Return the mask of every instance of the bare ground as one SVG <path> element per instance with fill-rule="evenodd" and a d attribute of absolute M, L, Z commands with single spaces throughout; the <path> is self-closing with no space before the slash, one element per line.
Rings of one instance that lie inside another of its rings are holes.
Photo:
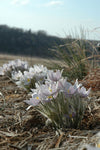
<path fill-rule="evenodd" d="M 22 101 L 29 98 L 28 94 L 24 90 L 20 89 L 5 76 L 0 76 L 0 90 L 4 96 L 5 100 L 1 97 L 0 98 L 0 150 L 83 150 L 84 144 L 88 143 L 94 146 L 97 146 L 100 139 L 100 135 L 98 138 L 97 134 L 100 134 L 100 95 L 100 91 L 97 91 L 93 92 L 92 96 L 91 96 L 89 104 L 83 119 L 82 124 L 80 129 L 66 129 L 60 134 L 62 135 L 57 135 L 55 131 L 52 127 L 48 126 L 45 126 L 45 118 L 44 118 L 33 108 L 32 107 L 29 111 L 25 111 L 28 105 Z"/>
<path fill-rule="evenodd" d="M 22 59 L 20 60 L 28 61 L 29 65 L 31 65 L 31 66 L 35 64 L 42 64 L 48 67 L 60 65 L 59 66 L 65 67 L 66 65 L 67 64 L 63 61 L 55 59 L 46 58 L 32 57 L 21 56 L 9 55 L 5 54 L 4 56 L 4 54 L 0 54 L 0 66 L 1 66 L 5 63 L 9 63 L 7 62 L 13 60 L 18 59 Z"/>
<path fill-rule="evenodd" d="M 95 70 L 90 73 L 86 77 L 82 82 L 85 87 L 89 88 L 90 86 L 92 87 L 92 91 L 90 97 L 90 101 L 82 122 L 81 127 L 80 129 L 65 129 L 60 135 L 56 134 L 56 131 L 50 126 L 46 126 L 45 123 L 45 118 L 34 109 L 36 108 L 32 108 L 26 112 L 26 108 L 29 106 L 23 102 L 24 100 L 29 99 L 28 93 L 22 89 L 20 89 L 5 76 L 0 76 L 0 91 L 3 94 L 4 98 L 1 95 L 0 100 L 0 150 L 83 150 L 84 145 L 89 144 L 96 147 L 99 147 L 100 141 L 100 86 L 100 68 L 99 70 Z M 33 58 L 5 55 L 0 55 L 0 64 L 2 67 L 2 64 L 6 63 L 10 60 L 21 58 L 19 59 L 29 61 L 30 65 L 35 64 L 43 64 L 50 67 L 53 63 L 56 65 L 58 64 L 63 66 L 66 64 L 62 63 L 64 62 L 53 60 Z"/>

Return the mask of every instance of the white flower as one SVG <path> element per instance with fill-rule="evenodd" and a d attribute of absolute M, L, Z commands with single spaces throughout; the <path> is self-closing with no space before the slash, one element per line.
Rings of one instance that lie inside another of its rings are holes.
<path fill-rule="evenodd" d="M 48 69 L 42 65 L 34 65 L 34 66 L 29 68 L 29 72 L 35 75 L 38 74 L 42 73 L 47 74 Z"/>
<path fill-rule="evenodd" d="M 8 64 L 3 64 L 3 65 L 0 69 L 0 74 L 3 75 L 11 75 L 12 71 L 17 71 L 17 73 L 20 69 L 20 71 L 24 71 L 28 69 L 28 63 L 24 61 L 22 61 L 18 59 L 19 60 L 13 60 L 8 62 Z"/>
<path fill-rule="evenodd" d="M 64 79 L 63 77 L 62 79 L 58 81 L 58 88 L 60 91 L 65 93 L 68 94 L 68 95 L 73 93 L 73 87 L 71 83 L 67 82 L 66 78 Z"/>
<path fill-rule="evenodd" d="M 91 89 L 90 87 L 87 91 L 85 87 L 80 87 L 82 88 L 78 88 L 78 94 L 83 97 L 87 97 L 89 94 Z"/>
<path fill-rule="evenodd" d="M 58 70 L 55 72 L 53 70 L 49 70 L 51 71 L 48 71 L 48 75 L 47 76 L 49 80 L 53 81 L 57 81 L 61 79 L 62 78 L 62 74 L 63 70 L 62 71 Z"/>
<path fill-rule="evenodd" d="M 24 102 L 28 104 L 33 106 L 37 106 L 41 101 L 38 95 L 36 94 L 34 94 L 31 99 L 30 97 L 30 100 L 24 100 Z"/>
<path fill-rule="evenodd" d="M 36 80 L 36 81 L 41 83 L 42 84 L 47 77 L 47 70 L 48 72 L 47 68 L 42 65 L 34 65 L 34 66 L 29 68 L 29 72 Z"/>
<path fill-rule="evenodd" d="M 78 84 L 78 79 L 76 79 L 75 84 L 73 86 L 71 85 L 68 90 L 69 92 L 69 94 L 73 94 L 77 93 L 77 91 L 82 85 L 83 84 Z"/>
<path fill-rule="evenodd" d="M 39 74 L 35 74 L 34 76 L 37 82 L 40 82 L 42 84 L 45 80 L 47 75 L 44 73 L 37 73 Z"/>
<path fill-rule="evenodd" d="M 58 89 L 62 91 L 64 91 L 67 83 L 67 78 L 62 78 L 57 82 L 58 86 Z M 71 85 L 71 84 L 70 83 L 70 85 Z"/>
<path fill-rule="evenodd" d="M 27 79 L 28 78 L 32 79 L 34 75 L 34 74 L 31 73 L 27 71 L 24 71 L 24 75 Z"/>
<path fill-rule="evenodd" d="M 16 83 L 19 87 L 26 88 L 30 88 L 31 86 L 31 89 L 33 85 L 34 87 L 34 83 L 35 79 L 37 83 L 38 82 L 42 84 L 43 82 L 44 84 L 44 81 L 47 76 L 47 68 L 45 67 L 42 66 L 44 65 L 35 65 L 33 69 L 33 67 L 30 67 L 28 71 L 24 71 L 23 74 L 19 75 L 21 74 L 15 74 L 13 73 L 12 75 L 13 79 L 14 79 L 20 76 L 19 81 L 16 82 Z"/>
<path fill-rule="evenodd" d="M 82 84 L 78 84 L 78 79 L 76 79 L 76 81 L 74 85 L 74 88 L 77 89 L 82 86 Z"/>
<path fill-rule="evenodd" d="M 78 89 L 82 84 L 78 84 L 78 80 L 77 79 L 74 85 L 70 84 L 72 83 L 67 82 L 67 79 L 65 78 L 63 78 L 59 80 L 58 83 L 58 88 L 60 91 L 65 93 L 67 95 L 65 96 L 70 96 L 76 93 Z"/>
<path fill-rule="evenodd" d="M 33 75 L 35 74 L 34 68 L 32 67 L 31 67 L 29 69 L 30 74 L 34 74 Z"/>
<path fill-rule="evenodd" d="M 40 97 L 42 103 L 48 102 L 48 101 L 52 100 L 52 99 L 57 97 L 58 93 L 58 91 L 57 84 L 55 83 L 50 83 L 46 82 L 45 84 L 40 85 L 37 83 L 35 84 L 36 88 L 37 89 L 31 89 L 32 93 L 32 97 L 35 93 L 36 94 Z"/>
<path fill-rule="evenodd" d="M 3 64 L 3 71 L 4 73 L 8 71 L 12 71 L 10 70 L 12 69 L 10 64 Z"/>
<path fill-rule="evenodd" d="M 25 74 L 21 76 L 19 81 L 18 81 L 15 83 L 19 86 L 17 87 L 25 88 L 25 86 L 29 85 L 31 83 L 31 79 L 29 75 L 28 77 L 27 74 Z"/>
<path fill-rule="evenodd" d="M 48 97 L 53 96 L 51 97 L 56 98 L 58 94 L 58 87 L 57 83 L 54 83 L 46 82 L 45 85 L 41 85 L 40 88 L 42 95 L 46 96 L 44 97 Z"/>
<path fill-rule="evenodd" d="M 28 69 L 28 62 L 24 61 L 21 61 L 20 59 L 16 59 L 18 60 L 11 61 L 8 63 L 12 65 L 11 66 L 14 68 L 12 69 L 17 69 L 18 71 L 18 69 L 23 71 Z"/>
<path fill-rule="evenodd" d="M 13 71 L 11 75 L 13 80 L 15 81 L 20 80 L 20 79 L 23 75 L 21 71 L 19 70 L 18 72 L 14 71 Z"/>
<path fill-rule="evenodd" d="M 34 72 L 37 73 L 41 73 L 42 72 L 47 73 L 47 69 L 48 71 L 47 67 L 45 67 L 42 65 L 34 65 L 33 68 L 34 68 Z"/>
<path fill-rule="evenodd" d="M 0 67 L 0 75 L 4 75 L 4 71 L 3 67 Z"/>

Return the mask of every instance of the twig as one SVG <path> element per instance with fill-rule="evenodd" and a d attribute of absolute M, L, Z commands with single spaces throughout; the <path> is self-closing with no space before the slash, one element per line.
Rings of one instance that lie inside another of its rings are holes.
<path fill-rule="evenodd" d="M 59 148 L 60 143 L 62 138 L 64 134 L 63 132 L 59 137 L 55 146 L 55 148 Z"/>
<path fill-rule="evenodd" d="M 4 142 L 0 142 L 0 146 L 4 146 L 5 143 L 6 145 L 8 141 L 2 141 Z"/>
<path fill-rule="evenodd" d="M 18 150 L 21 150 L 21 148 L 17 146 L 13 145 L 9 145 L 10 147 L 15 148 Z"/>
<path fill-rule="evenodd" d="M 23 140 L 19 145 L 22 149 L 27 143 L 26 141 L 32 138 L 32 135 L 30 135 L 30 136 Z"/>
<path fill-rule="evenodd" d="M 87 139 L 87 137 L 83 136 L 71 136 L 69 133 L 68 137 L 71 138 L 82 138 Z"/>

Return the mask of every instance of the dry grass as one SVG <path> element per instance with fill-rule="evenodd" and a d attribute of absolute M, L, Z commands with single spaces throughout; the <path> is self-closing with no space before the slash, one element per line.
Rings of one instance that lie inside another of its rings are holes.
<path fill-rule="evenodd" d="M 33 150 L 31 149 L 38 150 L 83 150 L 83 148 L 82 148 L 84 144 L 91 144 L 95 146 L 96 146 L 98 141 L 96 140 L 100 140 L 100 137 L 96 137 L 96 133 L 99 133 L 100 129 L 100 92 L 98 96 L 96 96 L 96 95 L 90 98 L 90 100 L 87 111 L 86 112 L 83 119 L 81 129 L 66 129 L 60 136 L 56 135 L 54 130 L 49 126 L 45 126 L 45 118 L 40 114 L 33 108 L 28 111 L 26 111 L 27 105 L 22 101 L 29 98 L 28 94 L 23 90 L 18 88 L 18 87 L 7 78 L 4 76 L 0 76 L 0 90 L 4 96 L 5 97 L 5 101 L 6 103 L 4 105 L 4 101 L 2 97 L 0 97 L 0 150 L 26 150 L 28 149 Z M 53 67 L 51 66 L 56 65 L 64 66 L 65 64 L 61 61 L 47 59 L 37 58 L 24 57 L 18 56 L 4 55 L 0 55 L 0 63 L 1 67 L 4 63 L 6 63 L 10 60 L 19 59 L 29 61 L 30 65 L 37 64 L 43 64 L 49 67 Z M 92 85 L 90 81 L 90 80 L 94 80 L 94 84 L 97 79 L 100 81 L 100 69 L 98 70 L 94 70 L 86 76 L 85 80 L 83 80 L 84 85 L 86 79 L 86 85 L 84 86 Z M 100 87 L 100 86 L 95 86 L 97 91 Z M 100 83 L 100 82 L 97 81 L 97 83 Z M 93 83 L 93 87 L 94 89 L 94 85 Z"/>
<path fill-rule="evenodd" d="M 0 66 L 1 66 L 5 63 L 9 63 L 7 62 L 11 60 L 20 59 L 25 61 L 29 61 L 28 62 L 31 66 L 35 64 L 42 64 L 48 67 L 52 68 L 53 66 L 57 66 L 66 67 L 66 63 L 63 61 L 62 60 L 50 59 L 45 58 L 33 57 L 20 56 L 10 55 L 5 54 L 4 56 L 4 54 L 0 54 Z"/>
<path fill-rule="evenodd" d="M 99 96 L 100 94 L 100 68 L 94 68 L 96 69 L 92 69 L 91 72 L 89 72 L 85 78 L 81 81 L 83 85 L 87 88 L 90 88 L 91 86 L 92 91 L 99 91 Z"/>
<path fill-rule="evenodd" d="M 100 137 L 97 138 L 95 135 L 100 132 L 100 97 L 96 98 L 95 96 L 91 98 L 90 103 L 89 101 L 89 106 L 85 114 L 82 124 L 81 129 L 73 129 L 67 128 L 60 136 L 54 133 L 57 133 L 49 126 L 45 126 L 45 121 L 42 115 L 37 112 L 34 108 L 32 108 L 28 111 L 26 111 L 27 105 L 22 101 L 29 98 L 27 94 L 24 90 L 20 89 L 6 77 L 4 76 L 0 76 L 0 90 L 4 96 L 5 98 L 5 104 L 4 106 L 4 101 L 2 97 L 0 97 L 0 150 L 34 150 L 84 150 L 81 148 L 84 144 L 88 143 L 94 145 L 95 147 L 98 141 L 96 140 L 100 140 Z"/>

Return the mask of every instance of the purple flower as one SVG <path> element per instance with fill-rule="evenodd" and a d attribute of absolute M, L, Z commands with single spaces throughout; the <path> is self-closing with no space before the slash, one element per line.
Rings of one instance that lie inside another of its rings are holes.
<path fill-rule="evenodd" d="M 89 94 L 91 89 L 90 87 L 87 91 L 85 87 L 80 87 L 82 88 L 78 88 L 78 94 L 83 97 L 87 97 Z"/>
<path fill-rule="evenodd" d="M 47 76 L 49 80 L 54 81 L 56 82 L 62 78 L 62 74 L 63 70 L 62 71 L 58 70 L 55 72 L 52 70 L 49 71 Z"/>
<path fill-rule="evenodd" d="M 24 102 L 28 104 L 33 106 L 37 106 L 41 101 L 38 95 L 36 94 L 34 94 L 32 98 L 29 99 L 31 100 L 24 100 Z"/>
<path fill-rule="evenodd" d="M 76 113 L 74 112 L 68 114 L 64 114 L 64 117 L 69 118 L 74 118 L 76 115 Z"/>
<path fill-rule="evenodd" d="M 53 96 L 53 98 L 56 98 L 58 94 L 58 84 L 54 82 L 46 82 L 45 85 L 41 85 L 40 88 L 40 92 L 41 90 L 42 95 L 47 96 L 45 97 Z"/>
<path fill-rule="evenodd" d="M 61 92 L 65 93 L 66 96 L 69 96 L 75 94 L 79 86 L 80 88 L 81 84 L 80 83 L 79 85 L 77 79 L 74 85 L 70 84 L 72 83 L 67 82 L 67 80 L 63 78 L 59 80 L 58 83 L 58 88 Z"/>

